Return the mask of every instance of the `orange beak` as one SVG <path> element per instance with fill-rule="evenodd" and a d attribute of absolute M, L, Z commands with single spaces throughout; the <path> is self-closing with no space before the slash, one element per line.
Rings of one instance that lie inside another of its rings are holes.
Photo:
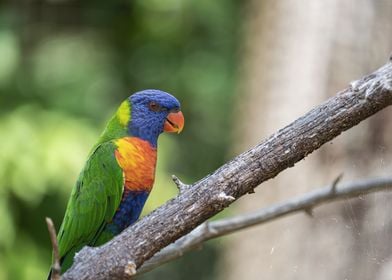
<path fill-rule="evenodd" d="M 174 132 L 179 133 L 183 130 L 184 124 L 184 117 L 181 111 L 177 111 L 179 112 L 175 112 L 169 113 L 164 124 L 164 131 L 167 132 Z"/>

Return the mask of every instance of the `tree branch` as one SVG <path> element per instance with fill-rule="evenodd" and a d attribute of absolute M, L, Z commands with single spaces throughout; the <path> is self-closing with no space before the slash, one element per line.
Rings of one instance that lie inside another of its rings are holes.
<path fill-rule="evenodd" d="M 54 280 L 59 280 L 60 278 L 61 269 L 60 262 L 58 244 L 56 234 L 56 232 L 52 219 L 46 216 L 45 220 L 47 224 L 49 234 L 52 245 L 53 251 L 53 264 L 51 270 L 51 279 Z"/>
<path fill-rule="evenodd" d="M 338 180 L 335 180 L 332 185 L 303 195 L 259 210 L 251 213 L 236 216 L 216 221 L 203 223 L 188 234 L 179 239 L 156 254 L 152 258 L 145 262 L 137 272 L 137 274 L 143 274 L 163 264 L 176 259 L 182 256 L 187 252 L 199 247 L 208 240 L 226 235 L 257 225 L 259 225 L 296 212 L 307 211 L 326 203 L 338 200 L 347 199 L 374 192 L 392 189 L 392 178 L 378 178 L 376 179 L 363 180 L 346 184 L 344 186 L 337 188 Z M 341 179 L 340 175 L 337 179 Z"/>
<path fill-rule="evenodd" d="M 283 170 L 292 166 L 309 154 L 344 131 L 354 126 L 371 115 L 392 104 L 392 63 L 389 62 L 375 72 L 352 83 L 349 87 L 323 103 L 289 125 L 278 131 L 270 137 L 252 149 L 238 156 L 224 165 L 213 173 L 185 189 L 176 197 L 154 211 L 147 216 L 101 247 L 93 248 L 85 247 L 76 255 L 74 265 L 63 275 L 63 279 L 129 279 L 131 275 L 127 269 L 128 263 L 132 263 L 139 267 L 161 249 L 188 233 L 209 218 L 231 204 L 236 199 L 250 192 L 261 183 L 276 176 Z"/>

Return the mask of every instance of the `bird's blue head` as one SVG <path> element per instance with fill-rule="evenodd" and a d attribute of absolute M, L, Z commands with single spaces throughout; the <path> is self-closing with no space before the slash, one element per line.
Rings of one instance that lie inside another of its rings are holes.
<path fill-rule="evenodd" d="M 163 132 L 175 132 L 179 133 L 182 131 L 184 124 L 184 118 L 182 113 L 180 110 L 180 103 L 175 97 L 165 92 L 158 90 L 151 89 L 149 90 L 145 90 L 135 93 L 128 98 L 130 105 L 130 109 L 131 115 L 128 124 L 128 131 L 130 135 L 137 137 L 150 142 L 150 144 L 156 147 L 159 134 Z"/>

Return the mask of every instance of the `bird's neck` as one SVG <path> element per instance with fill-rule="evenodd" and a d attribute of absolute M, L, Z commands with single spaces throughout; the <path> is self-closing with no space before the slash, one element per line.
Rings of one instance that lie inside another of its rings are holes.
<path fill-rule="evenodd" d="M 149 192 L 153 185 L 155 177 L 155 171 L 157 156 L 157 152 L 156 148 L 151 146 L 149 142 L 136 137 L 125 137 L 114 141 L 117 147 L 115 154 L 118 163 L 124 173 L 124 177 L 125 181 L 124 185 L 127 190 L 132 191 L 144 191 Z"/>
<path fill-rule="evenodd" d="M 122 138 L 127 137 L 136 137 L 148 142 L 152 147 L 157 148 L 157 144 L 158 138 L 161 132 L 163 132 L 158 130 L 160 129 L 149 128 L 149 126 L 142 123 L 141 124 L 132 122 L 130 122 L 128 126 L 124 126 L 119 119 L 117 114 L 109 121 L 104 131 L 101 135 L 98 141 L 95 146 L 96 147 L 105 142 Z"/>
<path fill-rule="evenodd" d="M 103 143 L 113 140 L 122 138 L 128 136 L 129 136 L 128 129 L 128 128 L 123 126 L 120 122 L 117 116 L 115 115 L 108 123 L 105 128 L 105 129 L 99 138 L 98 141 L 94 147 L 93 150 L 98 146 Z"/>
<path fill-rule="evenodd" d="M 142 129 L 135 125 L 134 125 L 129 128 L 130 136 L 136 137 L 148 142 L 152 147 L 156 148 L 159 135 L 161 132 L 157 130 L 151 129 Z"/>

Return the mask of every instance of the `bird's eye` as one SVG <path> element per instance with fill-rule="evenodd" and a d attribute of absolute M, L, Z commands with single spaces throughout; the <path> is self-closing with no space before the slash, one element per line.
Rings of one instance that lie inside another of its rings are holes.
<path fill-rule="evenodd" d="M 153 101 L 149 103 L 149 107 L 151 111 L 157 112 L 161 110 L 161 106 L 155 102 Z"/>

